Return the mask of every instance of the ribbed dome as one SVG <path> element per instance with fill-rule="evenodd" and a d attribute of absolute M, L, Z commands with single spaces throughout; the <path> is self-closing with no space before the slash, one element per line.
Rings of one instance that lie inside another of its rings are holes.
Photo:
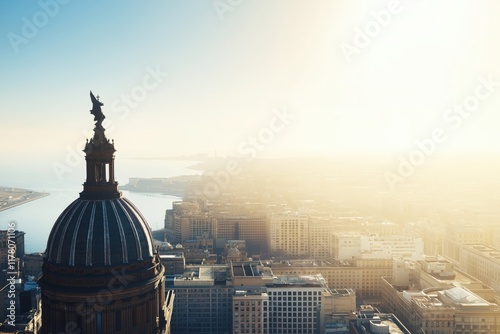
<path fill-rule="evenodd" d="M 84 267 L 113 266 L 132 263 L 153 258 L 153 243 L 150 229 L 146 221 L 136 207 L 126 198 L 119 197 L 115 199 L 87 200 L 80 198 L 71 203 L 61 214 L 54 225 L 48 239 L 46 254 L 46 260 L 52 264 L 75 267 L 84 266 Z"/>

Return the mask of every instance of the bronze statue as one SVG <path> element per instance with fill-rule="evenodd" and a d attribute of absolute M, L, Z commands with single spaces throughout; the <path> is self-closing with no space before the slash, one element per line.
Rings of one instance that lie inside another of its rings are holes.
<path fill-rule="evenodd" d="M 105 134 L 105 130 L 102 124 L 105 117 L 101 110 L 101 106 L 103 106 L 103 103 L 99 101 L 99 96 L 95 97 L 91 90 L 90 93 L 91 100 L 93 105 L 90 113 L 94 115 L 94 121 L 96 121 L 94 131 L 94 135 L 92 139 L 86 144 L 85 152 L 89 151 L 96 147 L 103 145 L 112 145 L 106 137 Z"/>
<path fill-rule="evenodd" d="M 101 106 L 103 106 L 103 103 L 98 100 L 99 97 L 96 98 L 93 94 L 91 90 L 90 93 L 90 95 L 92 103 L 93 103 L 92 110 L 90 110 L 90 113 L 94 115 L 94 121 L 99 121 L 97 122 L 104 120 L 105 117 L 103 113 L 102 114 Z"/>

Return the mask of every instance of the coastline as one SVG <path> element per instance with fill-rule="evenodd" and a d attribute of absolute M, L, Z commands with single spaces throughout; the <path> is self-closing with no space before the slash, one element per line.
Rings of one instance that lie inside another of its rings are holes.
<path fill-rule="evenodd" d="M 129 183 L 119 187 L 120 190 L 126 190 L 139 193 L 144 193 L 168 195 L 172 196 L 183 197 L 187 188 L 188 188 L 196 181 L 200 180 L 201 176 L 199 175 L 180 175 L 178 176 L 163 178 L 145 178 L 139 177 L 133 178 L 129 178 Z"/>
<path fill-rule="evenodd" d="M 15 189 L 22 193 L 24 198 L 18 200 L 12 201 L 12 203 L 5 202 L 6 204 L 1 205 L 0 208 L 0 212 L 25 204 L 50 195 L 50 193 L 43 193 L 31 191 L 17 188 Z M 7 187 L 0 187 L 4 189 Z"/>

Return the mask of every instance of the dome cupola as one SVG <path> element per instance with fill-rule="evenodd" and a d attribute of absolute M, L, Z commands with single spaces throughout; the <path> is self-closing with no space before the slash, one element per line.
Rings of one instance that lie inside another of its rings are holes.
<path fill-rule="evenodd" d="M 153 247 L 152 233 L 145 219 L 136 207 L 119 192 L 114 171 L 114 142 L 107 139 L 102 124 L 105 117 L 101 110 L 102 102 L 90 92 L 95 125 L 93 137 L 85 144 L 86 177 L 81 194 L 58 217 L 49 235 L 42 268 L 42 278 L 38 281 L 41 288 L 42 320 L 41 333 L 66 333 L 69 325 L 75 332 L 104 334 L 109 333 L 151 334 L 165 333 L 173 305 L 173 297 L 165 291 L 165 269 Z"/>
<path fill-rule="evenodd" d="M 53 264 L 73 267 L 88 266 L 107 266 L 127 264 L 148 259 L 153 257 L 153 243 L 150 229 L 146 221 L 137 208 L 118 191 L 118 184 L 115 180 L 114 167 L 114 143 L 106 138 L 102 122 L 105 117 L 101 110 L 102 103 L 90 92 L 93 105 L 92 113 L 96 122 L 93 138 L 87 141 L 84 151 L 86 155 L 86 180 L 83 185 L 84 189 L 78 198 L 65 209 L 56 221 L 49 236 L 46 252 L 46 258 L 48 262 Z"/>

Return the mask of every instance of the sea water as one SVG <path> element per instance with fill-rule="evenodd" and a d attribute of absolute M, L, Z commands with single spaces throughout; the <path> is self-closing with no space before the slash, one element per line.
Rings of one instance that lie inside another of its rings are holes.
<path fill-rule="evenodd" d="M 14 221 L 18 230 L 25 232 L 25 249 L 27 253 L 44 251 L 50 230 L 60 214 L 70 203 L 78 197 L 83 188 L 82 184 L 85 180 L 85 168 L 84 163 L 66 170 L 64 174 L 58 174 L 54 169 L 54 164 L 49 161 L 29 160 L 4 162 L 0 166 L 0 186 L 22 188 L 42 192 L 47 192 L 51 195 L 0 212 L 0 230 L 8 229 L 8 223 Z M 115 176 L 120 185 L 125 185 L 131 177 L 149 178 L 154 177 L 171 177 L 181 175 L 195 175 L 201 172 L 188 168 L 197 162 L 191 161 L 148 159 L 115 159 Z M 165 211 L 171 208 L 174 201 L 182 200 L 178 197 L 164 194 L 134 192 L 122 190 L 123 196 L 131 200 L 144 216 L 148 222 L 152 230 L 163 228 L 164 224 Z"/>

